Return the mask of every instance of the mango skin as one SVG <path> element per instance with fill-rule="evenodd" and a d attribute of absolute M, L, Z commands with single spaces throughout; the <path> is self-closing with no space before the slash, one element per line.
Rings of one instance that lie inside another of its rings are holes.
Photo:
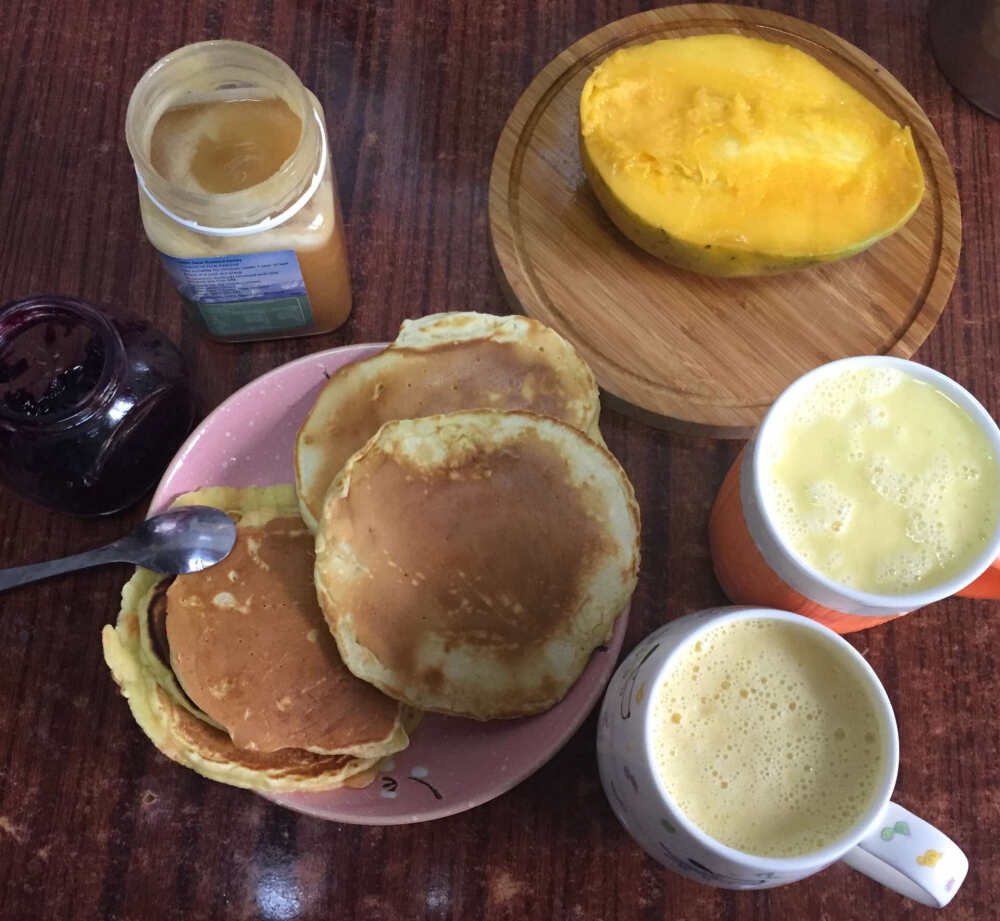
<path fill-rule="evenodd" d="M 847 258 L 860 253 L 896 231 L 906 223 L 919 205 L 918 200 L 898 223 L 884 232 L 841 252 L 807 257 L 791 257 L 780 254 L 752 252 L 719 245 L 703 245 L 683 240 L 646 221 L 617 198 L 606 183 L 590 157 L 582 130 L 579 135 L 579 148 L 584 171 L 595 195 L 603 209 L 622 234 L 643 250 L 670 265 L 700 274 L 718 277 L 749 277 L 781 274 Z"/>

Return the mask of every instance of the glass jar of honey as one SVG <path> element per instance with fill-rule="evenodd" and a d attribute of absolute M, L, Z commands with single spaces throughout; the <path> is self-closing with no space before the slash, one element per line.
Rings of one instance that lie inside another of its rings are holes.
<path fill-rule="evenodd" d="M 256 46 L 236 41 L 210 41 L 185 46 L 160 59 L 140 79 L 131 96 L 126 117 L 126 136 L 138 178 L 140 209 L 146 233 L 187 306 L 190 317 L 207 336 L 222 341 L 269 339 L 327 332 L 341 325 L 350 314 L 351 298 L 345 239 L 322 106 L 282 59 Z"/>

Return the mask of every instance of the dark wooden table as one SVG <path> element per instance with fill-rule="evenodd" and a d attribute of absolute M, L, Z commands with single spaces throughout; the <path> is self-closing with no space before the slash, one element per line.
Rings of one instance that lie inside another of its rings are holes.
<path fill-rule="evenodd" d="M 139 310 L 180 342 L 191 363 L 203 413 L 258 374 L 314 349 L 392 338 L 402 319 L 441 310 L 507 311 L 489 261 L 486 185 L 494 146 L 508 112 L 533 75 L 561 49 L 593 28 L 648 5 L 575 0 L 371 0 L 359 3 L 226 0 L 2 0 L 0 12 L 0 299 L 54 290 Z M 419 826 L 368 828 L 330 824 L 291 813 L 246 792 L 206 781 L 161 757 L 136 727 L 103 662 L 98 632 L 115 613 L 124 567 L 57 579 L 0 597 L 0 919 L 17 919 L 408 919 L 764 919 L 931 918 L 932 910 L 914 905 L 840 865 L 792 887 L 758 893 L 726 893 L 683 880 L 646 858 L 613 817 L 597 781 L 593 717 L 552 761 L 515 790 L 469 813 Z M 333 336 L 231 347 L 203 342 L 181 319 L 180 305 L 142 232 L 123 126 L 129 91 L 148 64 L 180 44 L 215 37 L 245 38 L 285 58 L 325 104 L 348 231 L 355 296 L 354 317 Z M 896 799 L 947 830 L 971 857 L 969 878 L 947 912 L 954 921 L 1000 917 L 1000 685 L 992 648 L 1000 628 L 996 603 L 955 600 L 853 638 L 882 678 L 897 709 L 903 747 Z M 959 277 L 942 321 L 916 357 L 958 379 L 1000 417 L 1000 125 L 953 93 L 930 57 L 925 4 L 885 0 L 804 0 L 766 5 L 810 20 L 859 45 L 897 76 L 927 111 L 956 167 L 966 237 Z M 633 478 L 643 511 L 643 568 L 625 648 L 668 619 L 724 600 L 711 573 L 705 530 L 710 502 L 739 444 L 671 436 L 605 410 L 603 425 L 608 442 Z M 61 556 L 112 539 L 142 518 L 142 507 L 104 521 L 79 521 L 48 513 L 0 489 L 0 566 Z"/>

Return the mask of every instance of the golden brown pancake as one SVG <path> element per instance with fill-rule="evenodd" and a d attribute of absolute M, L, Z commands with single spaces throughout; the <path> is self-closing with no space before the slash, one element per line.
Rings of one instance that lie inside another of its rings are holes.
<path fill-rule="evenodd" d="M 327 495 L 317 536 L 316 583 L 320 602 L 343 659 L 353 673 L 413 707 L 481 719 L 521 716 L 546 710 L 564 696 L 584 668 L 593 649 L 607 640 L 635 586 L 638 566 L 639 515 L 631 484 L 612 455 L 570 425 L 532 414 L 480 410 L 388 423 L 349 461 Z"/>
<path fill-rule="evenodd" d="M 195 716 L 158 683 L 140 653 L 140 616 L 162 575 L 139 568 L 123 589 L 121 610 L 116 627 L 104 626 L 102 636 L 105 659 L 137 722 L 156 747 L 169 758 L 209 778 L 235 786 L 270 792 L 286 792 L 333 789 L 344 785 L 352 778 L 366 775 L 378 762 L 379 758 L 359 758 L 349 755 L 322 755 L 295 749 L 264 753 L 237 749 L 227 734 Z"/>
<path fill-rule="evenodd" d="M 201 573 L 174 579 L 139 569 L 125 588 L 117 627 L 104 629 L 105 657 L 138 722 L 157 747 L 173 759 L 215 780 L 255 789 L 277 791 L 328 789 L 370 780 L 381 757 L 404 748 L 418 715 L 355 678 L 342 664 L 317 605 L 312 584 L 312 539 L 297 514 L 293 487 L 211 488 L 180 496 L 175 504 L 210 504 L 225 509 L 238 523 L 237 546 L 224 562 Z"/>
<path fill-rule="evenodd" d="M 591 370 L 566 340 L 534 319 L 520 316 L 499 317 L 476 312 L 435 314 L 404 322 L 396 340 L 380 355 L 342 367 L 324 387 L 298 435 L 295 454 L 297 490 L 303 519 L 314 531 L 326 491 L 348 458 L 388 421 L 479 408 L 525 410 L 557 418 L 585 432 L 603 445 L 597 423 L 600 409 L 597 386 Z"/>
<path fill-rule="evenodd" d="M 402 744 L 399 704 L 351 674 L 343 664 L 318 605 L 313 581 L 314 539 L 298 515 L 273 518 L 271 512 L 248 512 L 238 524 L 237 543 L 229 557 L 221 564 L 193 574 L 178 576 L 167 592 L 166 631 L 172 670 L 189 698 L 218 725 L 226 727 L 236 747 L 264 753 L 294 747 L 325 754 L 385 755 L 395 736 Z"/>

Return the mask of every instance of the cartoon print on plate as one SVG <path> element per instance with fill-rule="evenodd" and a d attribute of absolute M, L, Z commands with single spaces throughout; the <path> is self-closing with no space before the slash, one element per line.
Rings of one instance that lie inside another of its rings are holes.
<path fill-rule="evenodd" d="M 417 783 L 421 784 L 429 789 L 437 800 L 443 799 L 442 795 L 430 782 L 425 779 L 429 773 L 428 768 L 421 766 L 416 766 L 411 769 L 408 779 Z"/>
<path fill-rule="evenodd" d="M 941 859 L 944 856 L 943 853 L 933 849 L 929 849 L 924 853 L 916 858 L 916 862 L 921 865 L 933 868 Z"/>
<path fill-rule="evenodd" d="M 384 798 L 393 799 L 397 797 L 399 792 L 399 781 L 389 773 L 395 769 L 395 763 L 394 759 L 389 759 L 382 765 L 382 772 L 380 781 L 381 787 L 380 795 Z M 436 800 L 442 800 L 443 796 L 436 787 L 426 780 L 430 773 L 427 767 L 418 765 L 411 768 L 407 779 L 423 786 L 430 790 Z"/>
<path fill-rule="evenodd" d="M 398 781 L 388 773 L 395 769 L 395 760 L 389 757 L 382 762 L 380 774 L 380 787 L 381 785 L 380 797 L 388 799 L 395 799 L 398 794 Z"/>

